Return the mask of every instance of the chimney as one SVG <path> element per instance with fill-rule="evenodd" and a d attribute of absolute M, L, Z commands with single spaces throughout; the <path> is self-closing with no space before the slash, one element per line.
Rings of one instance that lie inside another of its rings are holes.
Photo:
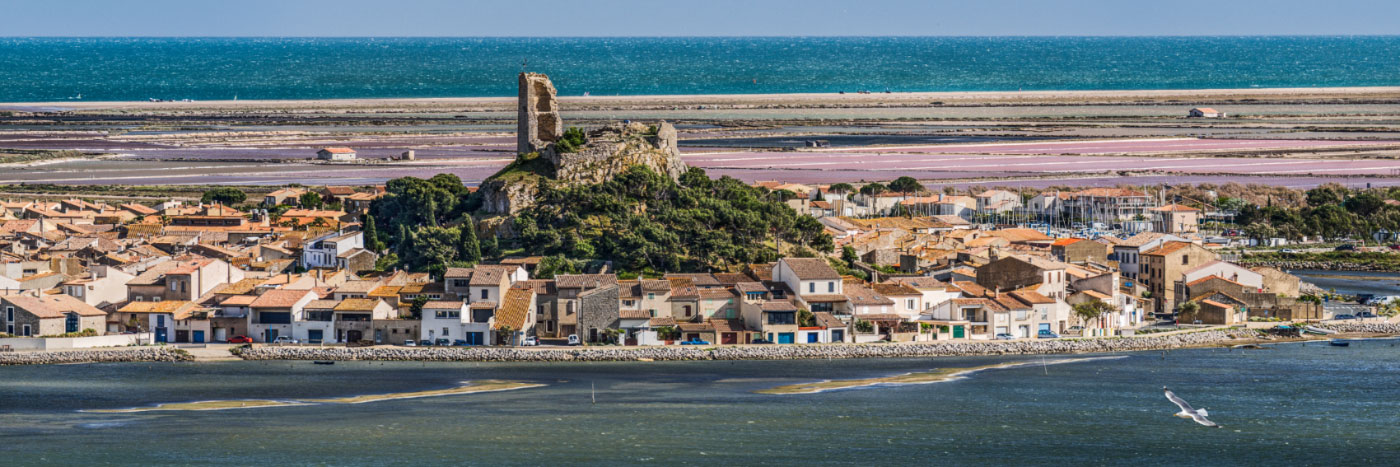
<path fill-rule="evenodd" d="M 1000 287 L 998 286 L 994 288 L 994 298 L 999 300 L 1000 296 Z"/>

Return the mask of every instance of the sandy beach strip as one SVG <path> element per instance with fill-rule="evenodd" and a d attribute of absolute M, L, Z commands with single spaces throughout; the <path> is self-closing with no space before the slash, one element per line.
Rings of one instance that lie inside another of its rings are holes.
<path fill-rule="evenodd" d="M 1060 103 L 1131 103 L 1158 102 L 1185 105 L 1195 102 L 1241 99 L 1300 100 L 1392 100 L 1400 98 L 1400 87 L 1324 87 L 1320 88 L 1246 88 L 1242 89 L 1030 91 L 941 92 L 920 92 L 857 94 L 853 93 L 669 95 L 605 96 L 560 96 L 561 103 L 576 108 L 594 106 L 695 105 L 780 105 L 797 106 L 842 105 L 854 106 L 950 104 L 954 105 Z M 472 107 L 513 108 L 516 96 L 494 97 L 376 98 L 305 100 L 222 100 L 178 102 L 119 101 L 0 102 L 0 110 L 22 110 L 35 109 L 72 111 L 95 110 L 134 110 L 153 111 L 230 110 L 276 109 L 283 110 L 339 109 L 420 109 Z"/>

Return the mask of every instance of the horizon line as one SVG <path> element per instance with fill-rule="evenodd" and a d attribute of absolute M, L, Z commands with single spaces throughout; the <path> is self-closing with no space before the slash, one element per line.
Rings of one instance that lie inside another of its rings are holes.
<path fill-rule="evenodd" d="M 708 38 L 725 39 L 770 38 L 808 39 L 833 38 L 1295 38 L 1300 37 L 1323 38 L 1369 38 L 1400 37 L 1400 34 L 1336 34 L 1167 34 L 1133 35 L 1068 34 L 1020 35 L 762 35 L 619 35 L 615 36 L 599 35 L 520 36 L 512 35 L 485 35 L 481 36 L 423 35 L 352 36 L 318 35 L 195 35 L 181 36 L 145 35 L 0 35 L 0 39 L 296 39 L 704 39 Z"/>

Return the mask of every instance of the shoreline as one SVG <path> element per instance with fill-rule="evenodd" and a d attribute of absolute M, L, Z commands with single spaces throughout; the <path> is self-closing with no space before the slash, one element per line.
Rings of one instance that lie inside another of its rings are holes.
<path fill-rule="evenodd" d="M 1050 101 L 1082 102 L 1097 100 L 1147 100 L 1176 105 L 1192 105 L 1184 102 L 1165 102 L 1173 98 L 1214 99 L 1280 97 L 1300 99 L 1375 98 L 1400 99 L 1400 86 L 1358 86 L 1351 87 L 1214 88 L 1204 89 L 1092 90 L 976 91 L 937 91 L 863 94 L 813 93 L 699 94 L 595 96 L 558 96 L 561 102 L 576 106 L 592 104 L 705 104 L 709 103 L 754 104 L 818 104 L 823 102 L 857 104 L 900 103 L 919 101 L 925 105 L 935 105 L 929 99 L 951 100 L 960 103 L 992 102 L 996 103 Z M 516 96 L 492 97 L 406 97 L 261 100 L 219 100 L 179 102 L 119 101 L 72 101 L 0 102 L 0 111 L 51 112 L 94 110 L 172 110 L 185 111 L 211 108 L 240 109 L 274 108 L 283 109 L 310 108 L 386 108 L 398 106 L 419 107 L 475 105 L 512 106 Z"/>
<path fill-rule="evenodd" d="M 349 361 L 462 362 L 625 362 L 845 359 L 880 358 L 927 358 L 972 356 L 1109 354 L 1203 348 L 1229 348 L 1238 346 L 1312 342 L 1336 339 L 1373 339 L 1400 338 L 1400 323 L 1330 323 L 1316 326 L 1337 330 L 1338 334 L 1325 336 L 1305 335 L 1301 338 L 1271 337 L 1249 329 L 1217 329 L 1131 336 L 1008 341 L 949 341 L 890 343 L 791 345 L 614 347 L 609 346 L 562 349 L 535 349 L 516 347 L 471 347 L 417 348 L 386 346 L 353 348 L 341 347 L 268 347 L 236 348 L 231 358 L 202 358 L 182 349 L 170 347 L 151 347 L 19 352 L 0 354 L 0 367 L 14 365 L 143 362 L 180 362 L 207 363 L 231 361 Z"/>

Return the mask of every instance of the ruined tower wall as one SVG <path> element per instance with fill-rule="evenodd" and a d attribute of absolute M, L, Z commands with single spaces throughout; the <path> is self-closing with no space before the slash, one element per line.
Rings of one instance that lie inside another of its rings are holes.
<path fill-rule="evenodd" d="M 546 75 L 537 73 L 521 73 L 518 78 L 517 153 L 541 152 L 549 143 L 557 141 L 563 135 L 563 123 L 558 112 L 558 103 L 554 86 Z"/>

